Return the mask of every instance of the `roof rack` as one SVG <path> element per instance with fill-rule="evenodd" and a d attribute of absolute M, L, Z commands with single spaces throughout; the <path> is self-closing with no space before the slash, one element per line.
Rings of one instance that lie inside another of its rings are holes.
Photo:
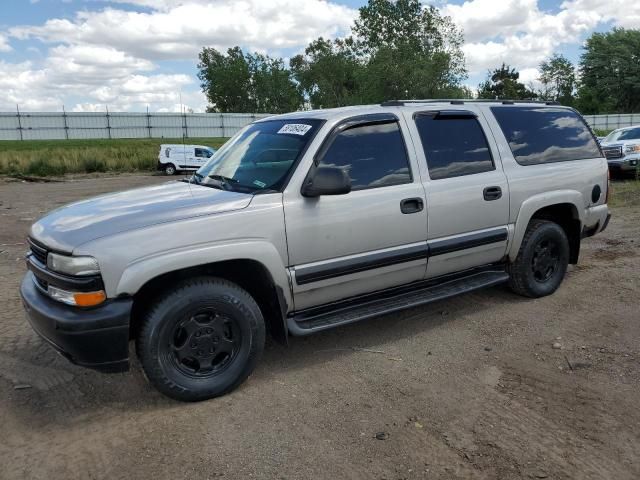
<path fill-rule="evenodd" d="M 385 101 L 380 104 L 382 106 L 403 106 L 407 104 L 438 103 L 449 103 L 453 105 L 462 105 L 466 103 L 500 103 L 504 105 L 511 105 L 521 103 L 531 103 L 549 105 L 560 105 L 560 103 L 556 101 L 524 100 L 498 99 L 425 99 L 423 100 L 391 100 Z"/>

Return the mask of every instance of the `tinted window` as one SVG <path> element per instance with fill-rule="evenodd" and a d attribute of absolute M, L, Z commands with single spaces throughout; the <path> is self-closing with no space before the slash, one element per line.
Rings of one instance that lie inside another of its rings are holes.
<path fill-rule="evenodd" d="M 341 167 L 346 170 L 351 179 L 353 190 L 385 186 L 412 182 L 405 145 L 397 122 L 387 123 L 359 126 L 347 129 L 337 134 L 321 160 L 320 165 Z"/>
<path fill-rule="evenodd" d="M 632 128 L 634 129 L 625 130 L 622 132 L 618 138 L 618 140 L 627 140 L 640 139 L 640 128 Z"/>
<path fill-rule="evenodd" d="M 494 166 L 485 135 L 476 118 L 472 117 L 440 117 L 435 114 L 419 114 L 415 120 L 424 150 L 431 179 L 439 179 L 474 174 L 494 170 Z"/>
<path fill-rule="evenodd" d="M 601 157 L 601 153 L 591 132 L 581 118 L 574 111 L 561 108 L 539 107 L 492 107 L 491 109 L 499 124 L 508 142 L 517 162 L 522 165 L 529 165 L 574 160 L 588 158 Z"/>

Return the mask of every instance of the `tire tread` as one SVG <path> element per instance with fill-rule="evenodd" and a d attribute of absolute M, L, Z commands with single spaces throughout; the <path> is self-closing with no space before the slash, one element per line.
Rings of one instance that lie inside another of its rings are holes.
<path fill-rule="evenodd" d="M 196 401 L 224 395 L 235 389 L 250 375 L 262 352 L 264 345 L 265 332 L 262 314 L 258 305 L 249 293 L 234 283 L 218 277 L 197 277 L 199 278 L 185 280 L 179 284 L 166 296 L 154 302 L 143 317 L 140 330 L 136 340 L 136 350 L 144 371 L 148 379 L 159 391 L 172 398 L 184 401 Z M 213 395 L 196 391 L 179 385 L 166 376 L 158 361 L 151 354 L 153 347 L 150 341 L 150 332 L 161 313 L 170 304 L 194 288 L 224 289 L 232 291 L 237 303 L 249 308 L 253 313 L 259 325 L 255 329 L 256 338 L 252 342 L 248 368 L 232 383 Z"/>

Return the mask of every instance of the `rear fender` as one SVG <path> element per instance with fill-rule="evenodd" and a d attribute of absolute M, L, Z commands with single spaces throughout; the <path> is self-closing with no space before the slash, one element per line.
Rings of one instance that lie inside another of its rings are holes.
<path fill-rule="evenodd" d="M 510 261 L 514 261 L 517 256 L 529 222 L 536 212 L 543 208 L 560 204 L 569 204 L 573 206 L 573 210 L 574 218 L 580 220 L 580 225 L 583 225 L 585 213 L 583 196 L 580 192 L 573 190 L 562 190 L 558 191 L 547 192 L 532 196 L 523 202 L 516 219 L 513 238 L 508 249 L 508 257 Z"/>

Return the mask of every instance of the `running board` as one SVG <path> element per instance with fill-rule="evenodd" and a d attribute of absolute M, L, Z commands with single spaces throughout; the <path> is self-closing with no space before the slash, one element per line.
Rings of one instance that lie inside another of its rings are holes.
<path fill-rule="evenodd" d="M 509 275 L 503 270 L 493 270 L 472 273 L 458 278 L 442 281 L 438 283 L 430 282 L 422 282 L 363 296 L 352 300 L 335 303 L 327 306 L 305 310 L 294 314 L 287 318 L 287 325 L 290 333 L 296 336 L 302 336 L 386 314 L 430 303 L 482 288 L 496 285 L 508 281 Z"/>

